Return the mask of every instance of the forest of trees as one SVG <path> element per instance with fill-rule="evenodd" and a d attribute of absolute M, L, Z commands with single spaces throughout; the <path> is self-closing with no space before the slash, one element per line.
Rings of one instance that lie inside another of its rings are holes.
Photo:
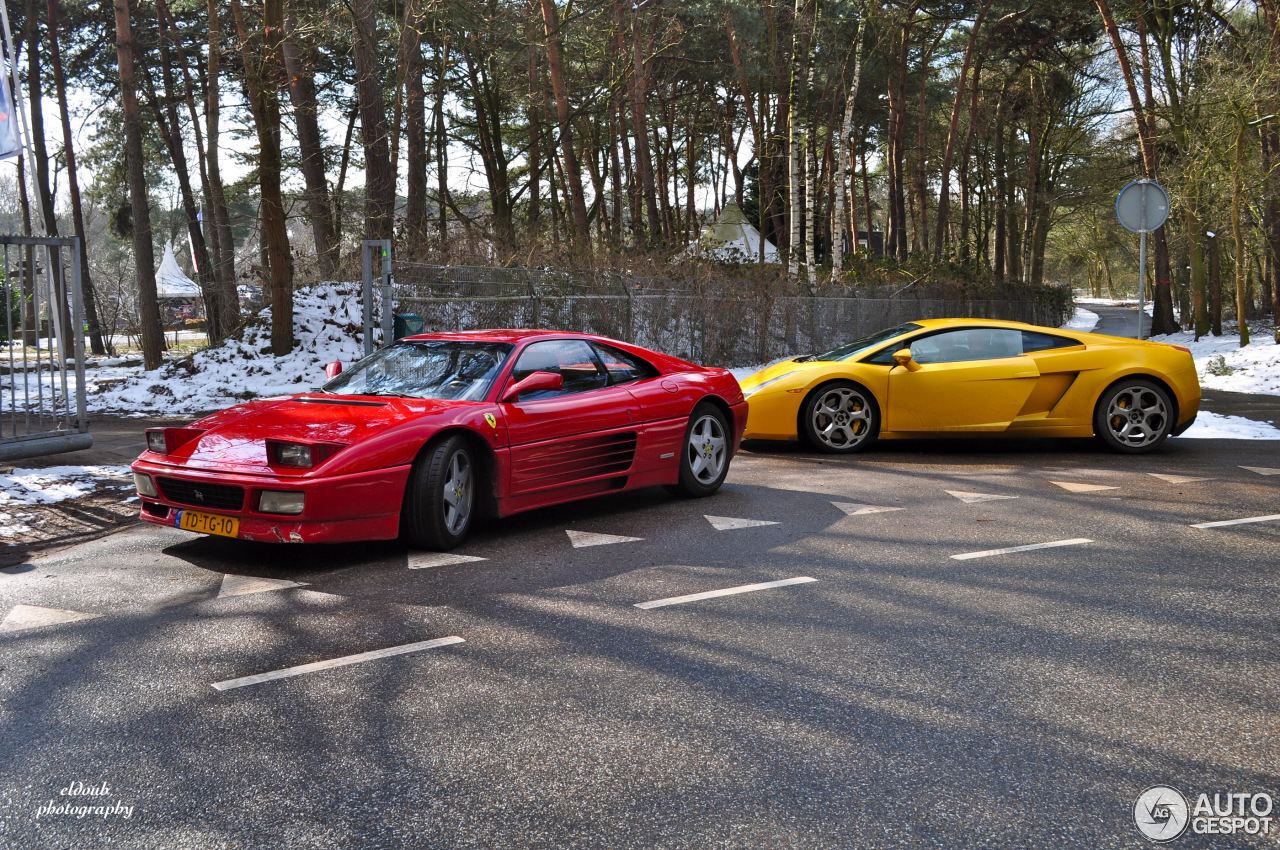
<path fill-rule="evenodd" d="M 57 104 L 57 118 L 32 114 L 34 168 L 17 170 L 37 209 L 22 208 L 26 227 L 132 242 L 145 361 L 158 366 L 162 341 L 152 323 L 157 228 L 190 244 L 215 341 L 240 323 L 235 284 L 246 277 L 263 283 L 274 311 L 273 351 L 289 351 L 294 285 L 344 275 L 363 238 L 393 238 L 397 257 L 424 261 L 618 266 L 680 252 L 727 201 L 736 201 L 787 260 L 777 273 L 780 283 L 854 285 L 870 263 L 896 265 L 983 284 L 1062 282 L 1103 294 L 1136 288 L 1136 241 L 1117 225 L 1111 204 L 1122 185 L 1141 176 L 1161 180 L 1174 200 L 1170 221 L 1151 239 L 1156 334 L 1176 330 L 1175 310 L 1198 333 L 1221 332 L 1222 317 L 1276 315 L 1280 292 L 1280 0 L 715 0 L 404 0 L 222 2 L 183 0 L 13 3 L 17 61 L 29 102 Z M 858 231 L 883 231 L 885 258 L 849 253 Z M 104 273 L 89 245 L 85 267 Z"/>

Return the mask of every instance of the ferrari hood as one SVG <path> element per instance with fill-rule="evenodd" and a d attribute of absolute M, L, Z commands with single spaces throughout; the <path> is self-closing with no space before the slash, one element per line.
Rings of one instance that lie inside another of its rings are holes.
<path fill-rule="evenodd" d="M 303 474 L 311 470 L 286 470 L 268 465 L 266 440 L 352 445 L 366 440 L 407 421 L 453 410 L 470 402 L 345 396 L 324 394 L 308 394 L 282 399 L 266 399 L 236 406 L 199 420 L 188 427 L 205 431 L 167 456 L 154 456 L 153 460 L 194 469 L 208 469 L 240 473 Z"/>

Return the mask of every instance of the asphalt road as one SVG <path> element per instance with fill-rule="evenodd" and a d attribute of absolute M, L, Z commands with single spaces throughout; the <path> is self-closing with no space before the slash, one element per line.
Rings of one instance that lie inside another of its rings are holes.
<path fill-rule="evenodd" d="M 1193 524 L 1280 513 L 1280 478 L 1241 467 L 1280 468 L 1280 442 L 1175 440 L 1154 457 L 1115 456 L 1086 441 L 885 444 L 855 458 L 833 458 L 765 445 L 739 455 L 720 494 L 691 502 L 648 491 L 543 511 L 484 526 L 454 554 L 482 560 L 445 564 L 397 545 L 272 547 L 141 526 L 0 571 L 0 846 L 20 848 L 743 847 L 1146 847 L 1131 813 L 1140 791 L 1161 782 L 1186 794 L 1280 792 L 1280 520 L 1201 529 Z M 461 642 L 220 690 L 213 685 L 305 664 L 456 636 Z M 1276 847 L 1278 825 L 1265 837 L 1183 835 L 1171 847 Z M 800 577 L 816 580 L 648 609 L 636 603 Z M 94 617 L 15 630 L 19 605 L 76 612 Z M 1082 538 L 1073 545 L 961 559 L 955 555 Z M 109 789 L 102 797 L 61 795 L 76 782 Z M 112 811 L 38 814 L 50 802 Z M 707 516 L 772 523 L 718 530 Z M 640 539 L 576 547 L 600 534 Z"/>

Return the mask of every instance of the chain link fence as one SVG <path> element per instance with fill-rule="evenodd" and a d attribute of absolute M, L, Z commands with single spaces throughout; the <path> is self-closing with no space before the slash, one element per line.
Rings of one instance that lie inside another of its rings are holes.
<path fill-rule="evenodd" d="M 678 279 L 626 276 L 612 272 L 585 273 L 498 267 L 465 267 L 396 263 L 389 294 L 384 289 L 380 313 L 415 313 L 423 319 L 423 332 L 496 328 L 546 328 L 593 333 L 624 340 L 700 363 L 731 367 L 762 363 L 780 357 L 825 350 L 892 325 L 924 318 L 967 317 L 1005 319 L 1057 327 L 1066 319 L 1058 305 L 1029 299 L 931 297 L 927 288 L 892 291 L 881 287 L 853 294 L 820 290 L 817 295 L 777 294 L 777 286 L 762 286 L 745 280 L 741 291 L 720 286 L 699 286 Z"/>

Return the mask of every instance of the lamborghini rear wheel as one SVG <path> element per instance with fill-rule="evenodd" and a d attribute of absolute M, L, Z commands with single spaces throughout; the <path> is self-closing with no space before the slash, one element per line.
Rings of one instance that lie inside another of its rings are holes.
<path fill-rule="evenodd" d="M 828 453 L 852 453 L 864 449 L 874 441 L 879 429 L 879 410 L 872 395 L 861 386 L 848 381 L 835 381 L 818 387 L 805 400 L 801 414 L 801 425 L 804 435 L 815 448 Z"/>
<path fill-rule="evenodd" d="M 1095 433 L 1104 444 L 1116 451 L 1124 453 L 1145 453 L 1156 449 L 1168 436 L 1175 422 L 1174 407 L 1166 391 L 1152 381 L 1139 378 L 1129 378 L 1113 384 L 1102 395 L 1095 410 Z"/>
<path fill-rule="evenodd" d="M 416 547 L 439 550 L 452 549 L 464 540 L 470 529 L 476 505 L 477 467 L 471 447 L 463 436 L 453 435 L 427 448 L 414 464 L 406 496 L 403 520 L 408 537 Z"/>

